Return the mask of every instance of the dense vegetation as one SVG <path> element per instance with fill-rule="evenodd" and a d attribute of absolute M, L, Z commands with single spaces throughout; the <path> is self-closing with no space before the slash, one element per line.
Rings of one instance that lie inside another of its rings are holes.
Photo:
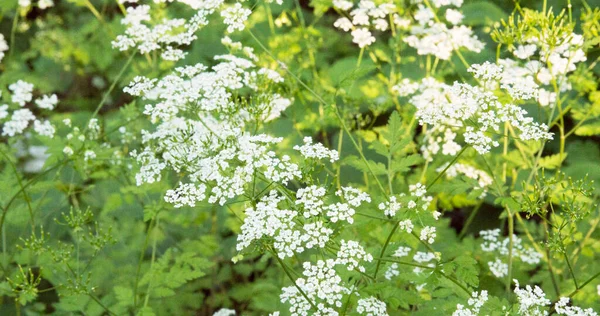
<path fill-rule="evenodd" d="M 595 315 L 600 306 L 600 210 L 598 206 L 600 190 L 600 3 L 596 0 L 527 1 L 439 0 L 267 0 L 238 2 L 215 0 L 0 0 L 0 315 L 494 315 Z"/>

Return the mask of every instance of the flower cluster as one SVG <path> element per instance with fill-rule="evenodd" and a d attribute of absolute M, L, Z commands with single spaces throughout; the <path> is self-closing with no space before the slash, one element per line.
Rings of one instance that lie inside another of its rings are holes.
<path fill-rule="evenodd" d="M 337 151 L 328 149 L 324 147 L 321 143 L 315 143 L 314 145 L 311 137 L 304 137 L 303 141 L 304 145 L 301 146 L 297 145 L 292 148 L 299 151 L 300 151 L 303 157 L 315 159 L 319 160 L 324 159 L 328 159 L 332 163 L 339 159 L 339 155 Z"/>
<path fill-rule="evenodd" d="M 361 272 L 365 273 L 365 267 L 359 264 L 363 261 L 370 262 L 373 260 L 373 256 L 367 253 L 361 245 L 355 241 L 349 241 L 341 240 L 341 244 L 340 249 L 337 254 L 336 264 L 347 265 L 348 270 L 352 270 L 357 269 Z"/>
<path fill-rule="evenodd" d="M 475 65 L 470 68 L 476 78 L 482 79 L 483 85 L 478 87 L 463 83 L 455 83 L 451 86 L 437 81 L 431 78 L 427 78 L 422 81 L 416 93 L 410 98 L 410 102 L 417 108 L 416 114 L 421 124 L 428 124 L 434 126 L 425 136 L 431 140 L 428 146 L 422 149 L 429 157 L 439 152 L 441 147 L 443 155 L 456 155 L 461 148 L 455 140 L 458 131 L 462 131 L 465 143 L 469 144 L 481 154 L 489 152 L 491 148 L 499 146 L 498 138 L 505 123 L 510 125 L 520 132 L 517 136 L 522 140 L 545 140 L 552 139 L 552 135 L 545 124 L 534 122 L 533 118 L 527 117 L 527 112 L 516 104 L 501 102 L 488 82 L 496 82 L 501 81 L 504 72 L 501 67 L 487 63 L 480 65 Z M 501 88 L 506 89 L 516 99 L 525 99 L 533 97 L 535 93 L 526 85 L 515 83 L 513 84 L 501 84 Z M 445 144 L 439 146 L 440 141 Z"/>
<path fill-rule="evenodd" d="M 370 31 L 374 29 L 378 31 L 386 31 L 390 26 L 388 22 L 389 19 L 397 19 L 401 18 L 396 13 L 396 8 L 393 3 L 388 2 L 377 5 L 372 0 L 361 0 L 356 8 L 353 9 L 354 5 L 351 1 L 343 0 L 334 0 L 333 3 L 334 8 L 347 17 L 342 17 L 335 21 L 334 26 L 346 32 L 350 31 L 353 38 L 353 42 L 361 48 L 368 46 L 374 43 L 376 39 Z"/>
<path fill-rule="evenodd" d="M 387 316 L 387 308 L 384 302 L 381 301 L 374 297 L 369 297 L 365 299 L 359 299 L 357 303 L 358 305 L 356 309 L 358 313 L 362 315 L 373 316 Z"/>
<path fill-rule="evenodd" d="M 561 315 L 574 316 L 595 316 L 599 315 L 591 308 L 585 309 L 577 306 L 569 306 L 570 298 L 566 297 L 561 297 L 559 301 L 554 305 L 555 311 L 556 309 L 557 314 Z"/>
<path fill-rule="evenodd" d="M 488 292 L 484 290 L 480 292 L 474 291 L 471 296 L 467 302 L 468 307 L 461 304 L 457 304 L 457 310 L 451 316 L 472 316 L 479 315 L 480 310 L 483 305 L 488 301 Z"/>
<path fill-rule="evenodd" d="M 5 52 L 9 50 L 9 48 L 8 44 L 5 39 L 3 34 L 0 34 L 0 62 L 1 62 L 5 55 Z"/>
<path fill-rule="evenodd" d="M 416 49 L 419 55 L 433 55 L 438 58 L 444 60 L 448 60 L 451 56 L 453 51 L 461 49 L 465 49 L 469 51 L 480 52 L 484 45 L 473 33 L 471 29 L 463 25 L 459 25 L 463 17 L 462 13 L 455 8 L 462 6 L 462 0 L 454 1 L 431 1 L 433 7 L 428 6 L 430 2 L 414 1 L 418 3 L 418 8 L 412 17 L 416 20 L 417 24 L 410 27 L 410 35 L 403 40 L 410 46 Z M 443 11 L 446 22 L 443 22 L 437 14 Z"/>
<path fill-rule="evenodd" d="M 249 208 L 245 211 L 246 217 L 242 226 L 242 233 L 238 235 L 237 250 L 241 251 L 248 247 L 252 242 L 260 240 L 264 237 L 273 237 L 273 245 L 277 252 L 279 257 L 283 258 L 290 257 L 297 253 L 302 253 L 306 249 L 317 248 L 323 248 L 330 239 L 330 235 L 334 232 L 322 219 L 323 215 L 330 217 L 330 222 L 345 221 L 352 223 L 353 207 L 357 207 L 366 201 L 370 201 L 368 195 L 353 188 L 345 187 L 335 193 L 347 202 L 337 202 L 326 206 L 324 199 L 326 192 L 325 188 L 314 186 L 298 189 L 294 204 L 288 209 L 280 209 L 279 205 L 284 199 L 273 190 L 267 195 L 263 196 L 254 208 Z M 347 243 L 343 242 L 339 254 L 341 262 L 348 264 L 350 269 L 358 268 L 364 271 L 364 267 L 358 267 L 358 260 L 371 261 L 373 256 L 367 255 L 357 242 L 349 241 Z M 301 226 L 296 225 L 302 217 L 306 222 Z"/>
<path fill-rule="evenodd" d="M 207 195 L 210 203 L 218 202 L 222 205 L 228 200 L 244 193 L 244 186 L 252 181 L 258 172 L 268 179 L 285 185 L 291 180 L 300 176 L 299 166 L 291 162 L 290 156 L 279 157 L 269 148 L 283 139 L 263 134 L 252 135 L 244 131 L 245 124 L 272 115 L 271 104 L 282 97 L 278 94 L 269 92 L 257 87 L 280 80 L 269 72 L 256 69 L 252 61 L 231 55 L 216 56 L 218 63 L 211 71 L 201 64 L 179 68 L 173 73 L 160 80 L 137 77 L 125 91 L 153 102 L 146 105 L 144 112 L 156 126 L 155 131 L 143 131 L 143 141 L 148 145 L 142 153 L 135 155 L 142 168 L 136 177 L 138 185 L 153 181 L 165 166 L 176 171 L 186 171 L 191 183 L 205 183 L 209 191 Z M 234 101 L 234 93 L 244 88 L 249 88 L 257 92 L 252 99 Z"/>
<path fill-rule="evenodd" d="M 489 270 L 497 277 L 502 277 L 507 275 L 508 269 L 508 265 L 501 260 L 500 257 L 506 257 L 509 252 L 510 238 L 500 239 L 501 229 L 495 229 L 493 230 L 480 231 L 480 235 L 483 240 L 481 247 L 482 251 L 496 254 L 498 257 L 492 262 L 488 262 Z M 539 263 L 543 256 L 534 249 L 523 245 L 522 240 L 517 236 L 513 234 L 513 247 L 512 252 L 514 258 L 518 258 L 522 261 L 528 264 L 535 265 Z"/>
<path fill-rule="evenodd" d="M 342 299 L 344 295 L 351 292 L 349 288 L 345 286 L 341 278 L 336 272 L 334 268 L 336 264 L 335 260 L 329 259 L 325 261 L 320 260 L 314 265 L 309 262 L 303 263 L 304 273 L 303 271 L 304 278 L 299 278 L 295 280 L 295 286 L 284 287 L 280 297 L 282 302 L 287 302 L 291 305 L 289 311 L 294 315 L 298 315 L 307 316 L 312 308 L 311 302 L 317 306 L 320 315 L 338 315 L 334 308 L 340 308 L 343 303 Z M 310 303 L 304 296 L 305 294 L 310 301 Z M 300 290 L 304 292 L 303 296 Z"/>
<path fill-rule="evenodd" d="M 122 19 L 121 23 L 127 27 L 124 35 L 119 35 L 112 43 L 113 47 L 122 51 L 126 51 L 133 48 L 139 50 L 143 54 L 159 50 L 163 50 L 161 57 L 166 60 L 176 61 L 185 57 L 186 53 L 177 47 L 190 45 L 192 41 L 196 39 L 195 31 L 208 24 L 207 17 L 215 11 L 224 1 L 221 0 L 196 2 L 178 1 L 189 5 L 196 13 L 190 20 L 180 19 L 164 19 L 159 23 L 151 25 L 152 21 L 149 5 L 143 5 L 127 8 L 127 15 Z"/>
<path fill-rule="evenodd" d="M 0 123 L 3 122 L 2 131 L 2 136 L 6 136 L 11 137 L 23 134 L 28 127 L 33 126 L 33 129 L 38 135 L 46 137 L 53 138 L 56 130 L 54 126 L 47 120 L 37 118 L 32 110 L 34 103 L 39 109 L 46 110 L 52 110 L 58 102 L 57 95 L 43 95 L 41 98 L 34 100 L 33 95 L 34 85 L 24 81 L 20 80 L 8 86 L 8 88 L 11 93 L 11 98 L 12 104 L 6 104 L 0 105 Z"/>
<path fill-rule="evenodd" d="M 520 288 L 518 280 L 512 280 L 515 282 L 515 286 L 514 293 L 516 294 L 519 305 L 518 311 L 520 315 L 530 316 L 539 315 L 548 315 L 545 311 L 545 307 L 551 304 L 550 300 L 546 298 L 546 295 L 541 288 L 536 285 L 532 288 L 529 284 L 524 288 Z"/>

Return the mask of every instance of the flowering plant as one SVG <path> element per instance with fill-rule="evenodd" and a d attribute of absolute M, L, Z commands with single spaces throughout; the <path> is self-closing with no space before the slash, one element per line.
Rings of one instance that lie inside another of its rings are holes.
<path fill-rule="evenodd" d="M 145 0 L 8 1 L 0 5 L 0 115 L 0 239 L 0 312 L 9 314 L 172 315 L 411 315 L 598 315 L 600 290 L 598 209 L 600 93 L 599 84 L 600 10 L 590 2 L 572 4 L 562 11 L 543 0 L 498 4 L 487 1 L 439 0 L 322 0 L 305 1 Z"/>

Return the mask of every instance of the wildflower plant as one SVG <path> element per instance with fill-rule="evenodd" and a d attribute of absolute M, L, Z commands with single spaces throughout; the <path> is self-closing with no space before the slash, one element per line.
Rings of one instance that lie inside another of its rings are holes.
<path fill-rule="evenodd" d="M 431 0 L 235 1 L 209 0 L 29 1 L 0 1 L 0 228 L 0 314 L 173 315 L 402 315 L 407 314 L 460 315 L 598 315 L 598 223 L 600 105 L 598 53 L 600 12 L 591 2 L 571 3 L 563 11 L 547 2 L 524 1 L 499 4 L 487 1 Z"/>

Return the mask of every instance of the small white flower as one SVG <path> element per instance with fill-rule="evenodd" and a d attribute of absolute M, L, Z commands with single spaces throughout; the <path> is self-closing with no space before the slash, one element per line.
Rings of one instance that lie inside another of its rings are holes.
<path fill-rule="evenodd" d="M 430 244 L 433 244 L 436 236 L 436 229 L 435 227 L 427 226 L 423 228 L 420 233 L 420 240 L 424 241 Z"/>
<path fill-rule="evenodd" d="M 245 29 L 245 22 L 247 21 L 248 17 L 252 12 L 251 10 L 242 7 L 241 3 L 235 3 L 233 6 L 226 9 L 221 12 L 221 15 L 224 19 L 224 24 L 228 25 L 227 30 L 230 34 L 231 33 L 237 30 L 241 31 Z"/>
<path fill-rule="evenodd" d="M 353 30 L 351 33 L 353 37 L 353 42 L 357 44 L 361 48 L 365 48 L 363 47 L 368 46 L 375 42 L 375 38 L 368 29 L 364 28 L 358 28 L 360 29 Z"/>

